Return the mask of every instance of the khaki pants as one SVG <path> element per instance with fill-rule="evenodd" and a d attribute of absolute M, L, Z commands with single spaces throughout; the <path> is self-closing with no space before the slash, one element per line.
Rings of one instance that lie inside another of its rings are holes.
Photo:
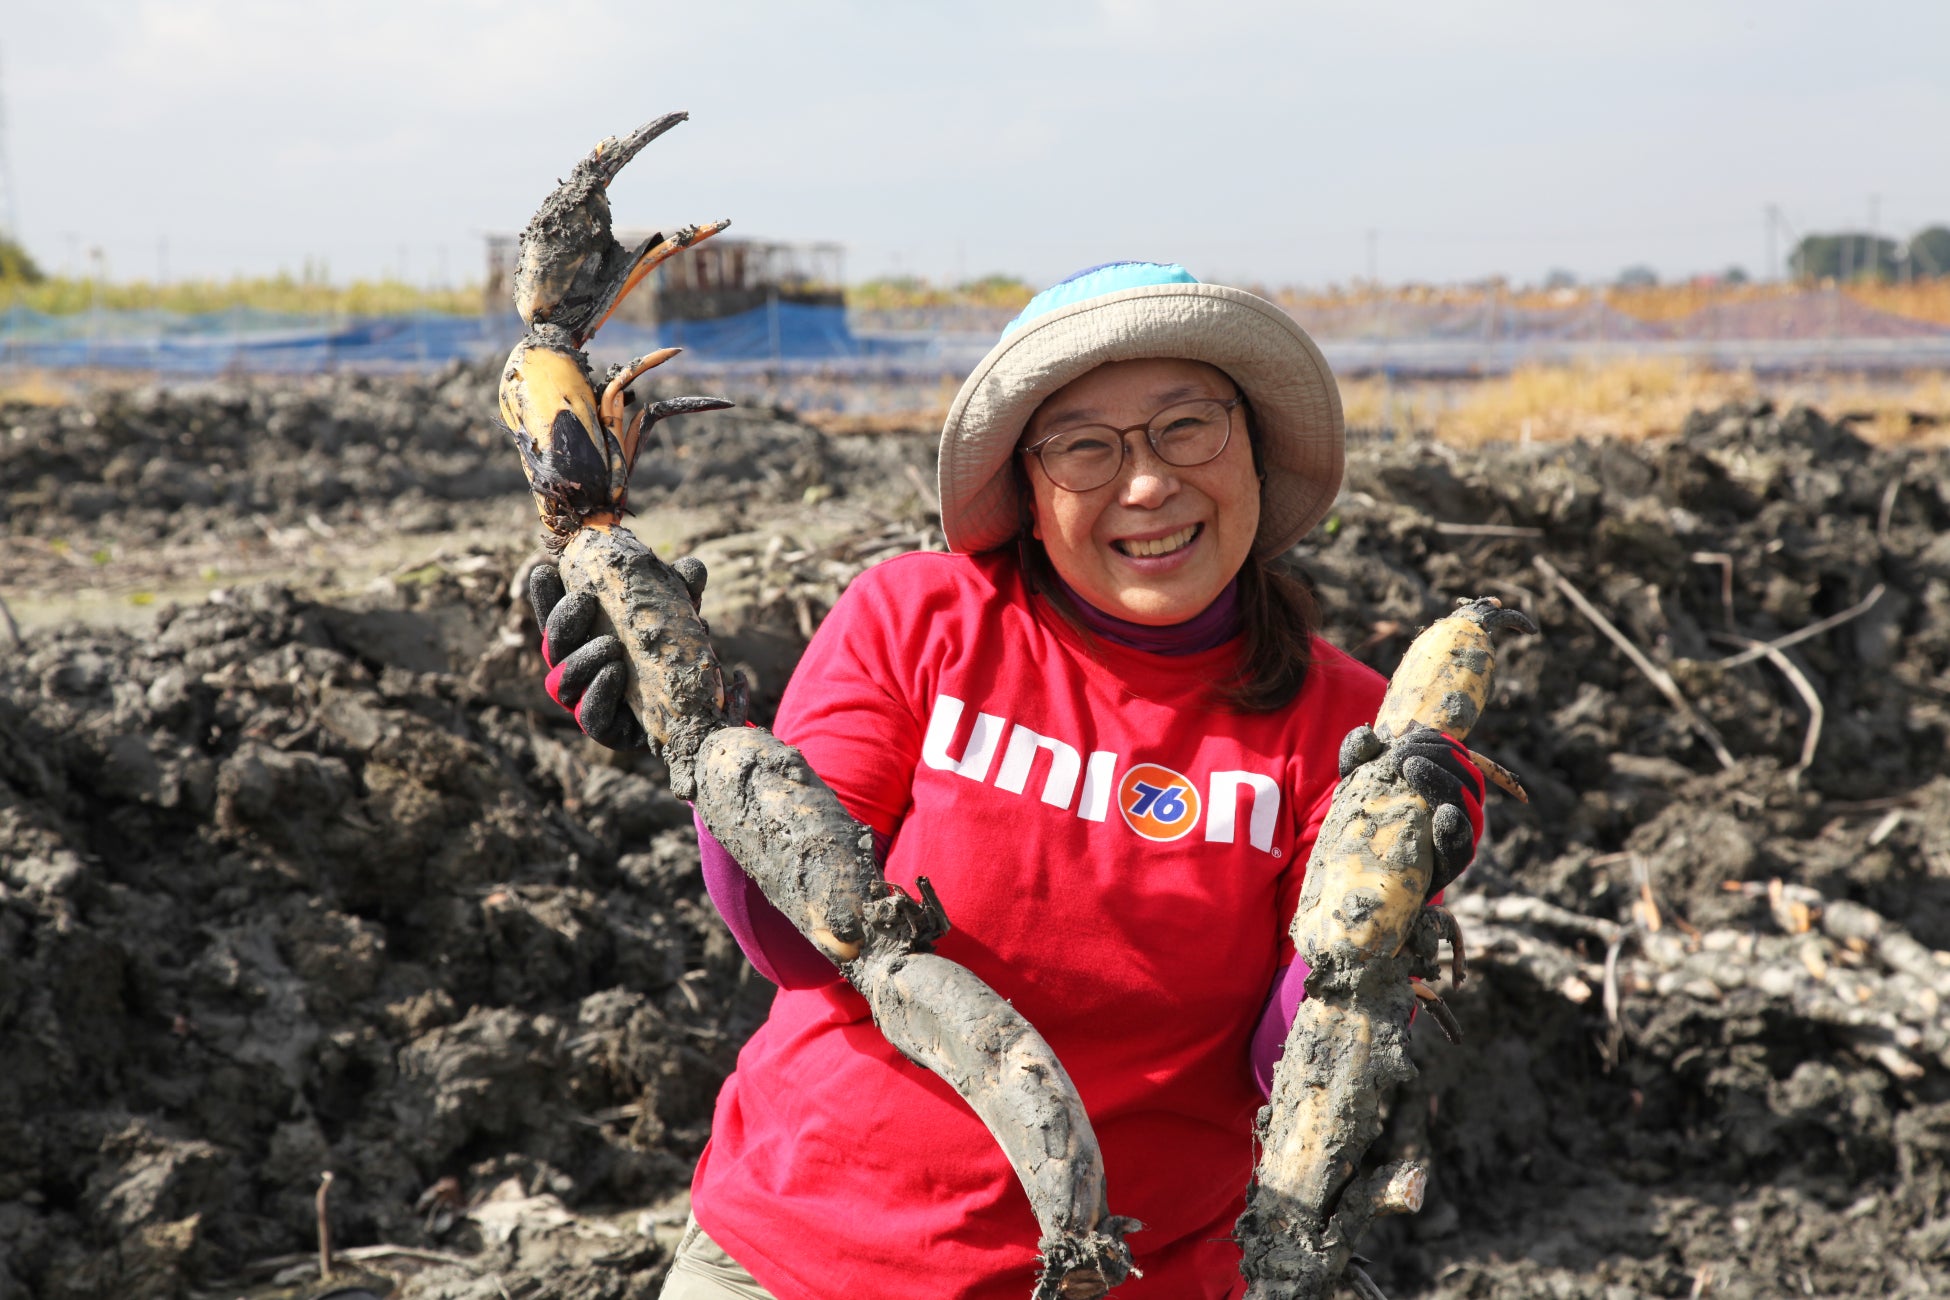
<path fill-rule="evenodd" d="M 775 1300 L 770 1292 L 761 1287 L 744 1268 L 731 1259 L 700 1227 L 692 1216 L 676 1249 L 673 1261 L 660 1294 L 661 1300 Z"/>

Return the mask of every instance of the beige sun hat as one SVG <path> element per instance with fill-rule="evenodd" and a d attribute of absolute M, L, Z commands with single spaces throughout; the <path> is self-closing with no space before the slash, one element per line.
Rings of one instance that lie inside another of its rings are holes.
<path fill-rule="evenodd" d="M 1337 385 L 1319 349 L 1293 319 L 1274 303 L 1238 289 L 1201 283 L 1176 265 L 1127 262 L 1092 268 L 1038 294 L 966 380 L 947 414 L 940 445 L 939 488 L 944 535 L 951 550 L 975 554 L 1005 545 L 1021 532 L 1020 509 L 1010 462 L 1029 419 L 1048 396 L 1101 363 L 1148 358 L 1190 359 L 1214 365 L 1233 379 L 1250 403 L 1260 435 L 1261 516 L 1253 550 L 1264 558 L 1286 551 L 1328 513 L 1344 475 L 1344 423 Z"/>

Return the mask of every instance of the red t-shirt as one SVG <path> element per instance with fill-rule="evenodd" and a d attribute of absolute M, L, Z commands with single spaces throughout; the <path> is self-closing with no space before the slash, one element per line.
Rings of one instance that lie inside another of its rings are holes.
<path fill-rule="evenodd" d="M 1239 643 L 1170 658 L 1083 639 L 1025 590 L 1012 557 L 913 554 L 880 565 L 856 579 L 815 637 L 783 697 L 776 734 L 799 748 L 855 817 L 892 839 L 885 874 L 906 889 L 927 874 L 955 928 L 937 949 L 982 977 L 1044 1034 L 1076 1084 L 1104 1152 L 1110 1211 L 1145 1222 L 1129 1242 L 1144 1276 L 1117 1289 L 1130 1300 L 1232 1296 L 1240 1288 L 1233 1232 L 1253 1167 L 1252 1120 L 1262 1100 L 1249 1071 L 1248 1044 L 1277 968 L 1292 956 L 1287 934 L 1308 853 L 1334 787 L 1340 739 L 1378 713 L 1384 680 L 1321 641 L 1299 698 L 1276 714 L 1237 714 L 1213 705 L 1207 687 L 1234 677 Z M 723 1088 L 694 1184 L 693 1209 L 703 1229 L 780 1300 L 913 1296 L 1022 1300 L 1034 1288 L 1038 1227 L 1016 1177 L 978 1117 L 943 1081 L 892 1050 L 849 985 L 781 992 Z"/>

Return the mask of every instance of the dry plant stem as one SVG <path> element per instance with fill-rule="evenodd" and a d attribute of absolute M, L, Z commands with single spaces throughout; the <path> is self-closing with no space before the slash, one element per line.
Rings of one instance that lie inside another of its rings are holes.
<path fill-rule="evenodd" d="M 908 898 L 884 879 L 873 857 L 870 832 L 852 819 L 799 753 L 762 729 L 746 727 L 727 700 L 723 674 L 681 580 L 626 529 L 585 527 L 573 535 L 561 553 L 560 572 L 571 590 L 593 591 L 624 646 L 632 669 L 628 700 L 669 767 L 672 792 L 693 802 L 701 819 L 779 909 L 828 956 L 867 1000 L 879 1028 L 902 1055 L 937 1074 L 983 1119 L 1016 1170 L 1039 1222 L 1045 1267 L 1034 1295 L 1076 1300 L 1102 1295 L 1131 1271 L 1123 1236 L 1133 1225 L 1108 1213 L 1101 1153 L 1077 1090 L 1045 1041 L 1017 1011 L 967 969 L 928 950 L 947 926 L 933 907 Z"/>
<path fill-rule="evenodd" d="M 335 1175 L 329 1170 L 321 1174 L 321 1181 L 315 1197 L 317 1222 L 318 1268 L 321 1280 L 329 1280 L 332 1274 L 332 1255 L 328 1211 L 329 1192 Z"/>
<path fill-rule="evenodd" d="M 1725 669 L 1741 666 L 1767 656 L 1767 651 L 1785 649 L 1850 621 L 1864 614 L 1877 603 L 1887 590 L 1884 584 L 1878 582 L 1863 600 L 1845 610 L 1771 641 L 1750 643 L 1751 648 L 1715 662 L 1715 666 Z"/>
<path fill-rule="evenodd" d="M 1626 938 L 1626 932 L 1622 932 L 1609 945 L 1604 963 L 1603 1004 L 1608 1026 L 1602 1054 L 1608 1069 L 1617 1064 L 1623 1029 L 1620 1019 L 1621 997 L 1619 982 L 1619 961 Z"/>
<path fill-rule="evenodd" d="M 1895 505 L 1902 483 L 1902 479 L 1900 469 L 1897 476 L 1892 479 L 1886 488 L 1879 504 L 1876 532 L 1878 542 L 1886 545 L 1891 524 Z"/>
<path fill-rule="evenodd" d="M 1688 702 L 1670 675 L 1656 665 L 1543 556 L 1536 556 L 1533 563 L 1581 613 L 1625 654 L 1668 700 L 1681 717 L 1708 745 L 1723 768 L 1732 769 L 1736 762 L 1715 727 Z"/>
<path fill-rule="evenodd" d="M 1386 1295 L 1365 1271 L 1358 1265 L 1351 1263 L 1348 1267 L 1348 1276 L 1353 1289 L 1362 1300 L 1389 1300 Z"/>
<path fill-rule="evenodd" d="M 1586 935 L 1607 943 L 1616 940 L 1624 929 L 1618 923 L 1569 910 L 1530 895 L 1514 894 L 1491 898 L 1471 892 L 1451 904 L 1451 910 L 1472 920 L 1482 919 L 1509 924 L 1529 924 Z"/>
<path fill-rule="evenodd" d="M 1544 529 L 1532 526 L 1436 522 L 1433 529 L 1440 535 L 1520 539 L 1536 539 L 1546 536 Z"/>
<path fill-rule="evenodd" d="M 1733 603 L 1734 560 L 1731 554 L 1723 552 L 1702 552 L 1692 553 L 1691 560 L 1697 564 L 1713 564 L 1721 569 L 1721 599 L 1727 631 L 1732 631 L 1735 625 Z"/>
<path fill-rule="evenodd" d="M 1417 981 L 1412 987 L 1422 1009 L 1431 1016 L 1448 1042 L 1457 1046 L 1464 1041 L 1464 1035 L 1459 1022 L 1440 996 L 1425 983 Z"/>
<path fill-rule="evenodd" d="M 1521 803 L 1528 804 L 1529 798 L 1519 779 L 1512 773 L 1494 760 L 1472 750 L 1469 754 L 1469 758 L 1488 780 Z"/>
<path fill-rule="evenodd" d="M 935 487 L 919 469 L 909 462 L 903 466 L 906 476 L 915 488 L 920 499 L 930 512 L 939 515 L 940 503 Z"/>
<path fill-rule="evenodd" d="M 1717 639 L 1740 645 L 1759 652 L 1786 676 L 1809 710 L 1809 724 L 1798 761 L 1789 771 L 1789 776 L 1798 783 L 1799 779 L 1812 765 L 1825 720 L 1825 710 L 1822 700 L 1806 677 L 1778 646 L 1755 641 L 1750 638 L 1718 633 Z"/>
<path fill-rule="evenodd" d="M 481 1271 L 483 1264 L 479 1258 L 430 1248 L 382 1243 L 333 1251 L 334 1261 L 358 1263 L 388 1258 L 402 1258 L 461 1267 L 473 1272 Z M 316 1256 L 309 1254 L 288 1254 L 251 1260 L 241 1268 L 244 1273 L 253 1275 L 278 1272 L 293 1266 L 316 1261 Z"/>

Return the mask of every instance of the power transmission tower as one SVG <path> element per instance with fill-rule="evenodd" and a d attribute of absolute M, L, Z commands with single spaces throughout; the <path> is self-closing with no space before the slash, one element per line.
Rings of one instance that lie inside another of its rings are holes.
<path fill-rule="evenodd" d="M 1785 236 L 1792 251 L 1798 245 L 1798 234 L 1778 204 L 1770 203 L 1765 208 L 1769 269 L 1776 279 L 1787 279 L 1787 268 L 1776 269 L 1776 235 Z M 1788 256 L 1788 263 L 1794 262 L 1794 254 L 1791 250 Z"/>

